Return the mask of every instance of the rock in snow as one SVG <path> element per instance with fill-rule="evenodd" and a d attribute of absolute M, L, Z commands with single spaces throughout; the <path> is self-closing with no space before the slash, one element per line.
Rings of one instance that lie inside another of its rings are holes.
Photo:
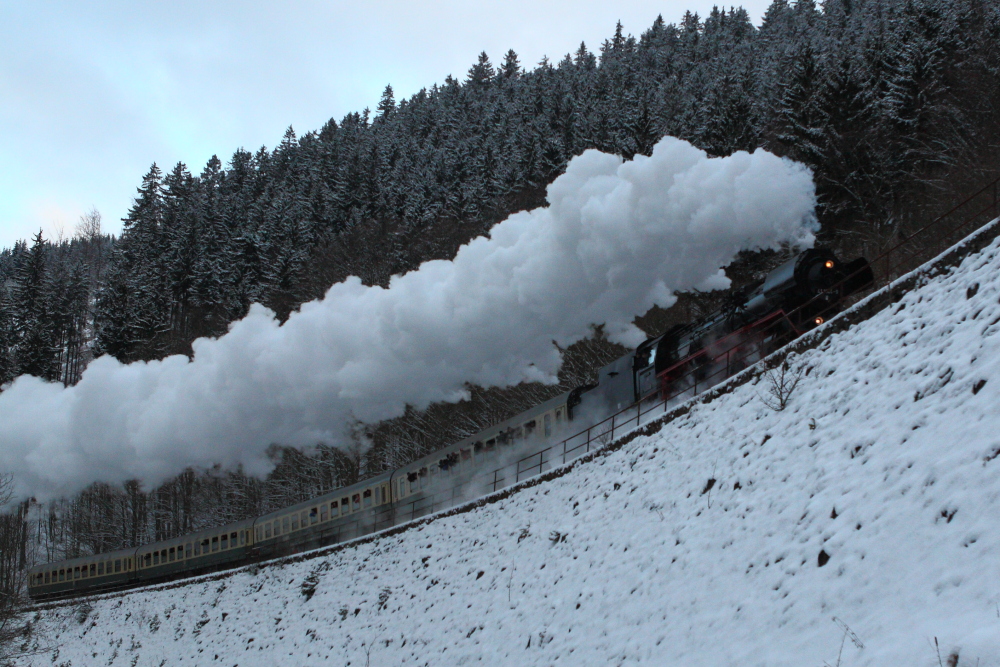
<path fill-rule="evenodd" d="M 503 500 L 308 560 L 93 601 L 88 615 L 68 605 L 35 613 L 33 642 L 58 651 L 25 659 L 22 664 L 143 665 L 590 665 L 939 665 L 1000 665 L 1000 304 L 1000 242 L 995 242 L 867 321 L 788 361 L 805 375 L 784 411 L 774 412 L 763 403 L 764 380 L 742 386 L 607 455 L 576 467 L 558 479 L 522 490 Z"/>

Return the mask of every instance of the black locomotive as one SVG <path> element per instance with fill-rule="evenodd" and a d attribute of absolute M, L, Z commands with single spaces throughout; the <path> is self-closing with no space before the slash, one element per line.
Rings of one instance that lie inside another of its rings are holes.
<path fill-rule="evenodd" d="M 726 307 L 698 322 L 674 328 L 641 344 L 636 350 L 601 369 L 598 384 L 575 388 L 520 414 L 400 468 L 267 515 L 136 548 L 39 565 L 29 570 L 29 594 L 36 600 L 77 596 L 191 576 L 335 543 L 387 528 L 516 482 L 520 477 L 520 466 L 511 477 L 508 472 L 515 457 L 546 451 L 553 439 L 564 437 L 589 426 L 589 422 L 649 399 L 666 399 L 711 386 L 838 313 L 846 298 L 872 285 L 873 273 L 864 257 L 842 265 L 831 250 L 819 248 L 802 252 L 769 273 L 765 279 L 736 294 Z"/>
<path fill-rule="evenodd" d="M 800 253 L 774 269 L 762 280 L 734 293 L 726 306 L 701 321 L 674 327 L 663 334 L 645 341 L 636 350 L 602 369 L 598 386 L 586 396 L 589 402 L 602 401 L 613 412 L 645 399 L 658 398 L 665 399 L 686 389 L 694 393 L 728 377 L 837 314 L 847 298 L 871 286 L 875 280 L 872 269 L 863 257 L 842 264 L 828 248 L 814 248 Z"/>

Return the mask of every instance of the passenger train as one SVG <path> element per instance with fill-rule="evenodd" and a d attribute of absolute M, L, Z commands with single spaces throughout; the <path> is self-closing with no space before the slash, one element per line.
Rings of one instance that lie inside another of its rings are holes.
<path fill-rule="evenodd" d="M 667 396 L 680 383 L 711 383 L 709 376 L 724 354 L 726 367 L 716 374 L 722 379 L 838 313 L 845 299 L 873 284 L 873 272 L 863 257 L 841 266 L 831 250 L 818 248 L 800 253 L 736 296 L 729 306 L 696 323 L 674 328 L 600 370 L 597 384 L 575 388 L 510 419 L 399 468 L 270 514 L 138 547 L 39 565 L 30 569 L 28 591 L 33 600 L 48 600 L 90 594 L 203 574 L 332 544 L 383 529 L 511 484 L 515 479 L 503 472 L 513 458 L 583 425 L 582 416 L 608 415 L 648 399 Z M 750 342 L 757 346 L 752 354 L 732 353 Z"/>

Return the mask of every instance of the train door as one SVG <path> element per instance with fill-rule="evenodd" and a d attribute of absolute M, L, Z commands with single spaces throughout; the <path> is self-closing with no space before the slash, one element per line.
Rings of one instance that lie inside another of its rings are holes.
<path fill-rule="evenodd" d="M 638 371 L 636 378 L 637 386 L 637 394 L 640 399 L 654 393 L 658 388 L 658 382 L 656 376 L 655 365 L 651 365 Z"/>

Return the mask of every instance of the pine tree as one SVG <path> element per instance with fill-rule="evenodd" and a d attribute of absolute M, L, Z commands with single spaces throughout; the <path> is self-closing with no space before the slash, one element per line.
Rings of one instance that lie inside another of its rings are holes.
<path fill-rule="evenodd" d="M 467 83 L 472 86 L 485 86 L 492 82 L 495 76 L 495 72 L 493 67 L 486 52 L 480 52 L 477 63 L 470 68 L 467 79 Z"/>
<path fill-rule="evenodd" d="M 379 103 L 377 107 L 376 122 L 383 121 L 392 115 L 396 108 L 396 105 L 393 92 L 391 85 L 387 85 L 383 92 Z"/>
<path fill-rule="evenodd" d="M 50 300 L 52 293 L 46 267 L 46 247 L 41 230 L 33 237 L 31 248 L 16 274 L 13 303 L 16 346 L 17 374 L 28 374 L 49 380 L 58 380 L 59 370 L 57 361 L 58 353 L 55 328 Z"/>
<path fill-rule="evenodd" d="M 6 290 L 0 285 L 0 390 L 7 383 L 14 379 L 16 372 L 16 364 L 13 355 L 15 340 L 11 308 L 6 295 Z"/>
<path fill-rule="evenodd" d="M 157 357 L 160 351 L 151 344 L 164 329 L 164 298 L 161 281 L 164 250 L 162 242 L 163 229 L 162 173 L 154 163 L 138 190 L 138 195 L 123 223 L 123 233 L 113 250 L 106 279 L 98 297 L 96 325 L 98 331 L 96 349 L 97 354 L 109 353 L 124 362 Z"/>
<path fill-rule="evenodd" d="M 510 49 L 505 55 L 504 60 L 499 73 L 502 78 L 508 80 L 513 80 L 518 78 L 522 72 L 519 58 L 514 50 Z"/>

